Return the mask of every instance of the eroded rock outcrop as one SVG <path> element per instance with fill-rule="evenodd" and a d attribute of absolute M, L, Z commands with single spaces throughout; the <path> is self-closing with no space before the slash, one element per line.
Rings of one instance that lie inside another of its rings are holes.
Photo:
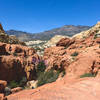
<path fill-rule="evenodd" d="M 64 38 L 62 39 L 58 42 L 56 47 L 47 48 L 44 53 L 44 59 L 46 59 L 48 63 L 49 67 L 50 68 L 54 67 L 54 69 L 56 65 L 56 69 L 58 68 L 62 68 L 66 69 L 66 72 L 69 78 L 70 76 L 75 77 L 80 77 L 80 75 L 87 73 L 94 73 L 98 72 L 100 66 L 99 65 L 100 61 L 99 63 L 99 58 L 100 54 L 99 56 L 100 46 L 100 33 L 99 35 L 100 27 L 100 23 L 97 23 L 94 27 L 90 29 L 83 34 L 81 32 L 81 37 L 84 37 L 82 38 L 76 38 L 76 36 L 73 36 L 75 37 L 68 39 L 70 38 Z M 83 36 L 84 34 L 85 36 L 85 37 Z"/>
<path fill-rule="evenodd" d="M 35 57 L 38 61 L 39 57 L 40 56 L 38 56 L 33 48 L 29 48 L 25 46 L 17 45 L 12 45 L 4 43 L 0 43 L 0 79 L 8 81 L 14 80 L 17 79 L 15 80 L 19 80 L 23 77 L 26 76 L 28 80 L 34 79 L 36 77 L 35 74 L 36 74 L 35 71 L 35 67 L 33 63 L 32 65 L 32 58 Z"/>

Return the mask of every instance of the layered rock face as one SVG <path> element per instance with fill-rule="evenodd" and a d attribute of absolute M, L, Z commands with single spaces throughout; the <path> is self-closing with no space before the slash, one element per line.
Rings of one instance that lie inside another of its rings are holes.
<path fill-rule="evenodd" d="M 0 79 L 3 80 L 9 81 L 14 80 L 18 80 L 25 76 L 26 76 L 28 80 L 35 79 L 36 75 L 35 77 L 36 72 L 35 74 L 35 67 L 33 63 L 32 65 L 32 58 L 35 57 L 38 61 L 39 57 L 36 53 L 34 49 L 26 47 L 27 46 L 16 45 L 12 45 L 4 43 L 0 43 Z"/>

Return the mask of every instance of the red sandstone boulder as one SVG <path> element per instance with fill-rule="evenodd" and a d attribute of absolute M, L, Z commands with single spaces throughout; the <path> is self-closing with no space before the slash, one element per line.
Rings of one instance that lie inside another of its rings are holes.
<path fill-rule="evenodd" d="M 63 38 L 55 45 L 58 46 L 62 46 L 67 47 L 74 43 L 76 41 L 69 38 Z"/>
<path fill-rule="evenodd" d="M 22 88 L 20 87 L 15 88 L 11 89 L 11 93 L 13 94 L 17 92 L 22 91 Z"/>

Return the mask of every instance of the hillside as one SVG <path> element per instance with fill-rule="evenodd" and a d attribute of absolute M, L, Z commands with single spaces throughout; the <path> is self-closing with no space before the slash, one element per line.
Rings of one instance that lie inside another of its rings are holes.
<path fill-rule="evenodd" d="M 37 83 L 38 88 L 34 89 L 27 89 L 14 94 L 9 95 L 7 96 L 7 100 L 17 100 L 17 98 L 22 100 L 33 100 L 34 97 L 34 100 L 100 100 L 100 22 L 97 23 L 97 24 L 90 29 L 86 31 L 82 32 L 77 35 L 75 35 L 71 38 L 62 38 L 57 44 L 57 45 L 52 47 L 46 48 L 43 56 L 43 60 L 45 61 L 46 68 L 43 75 L 43 73 L 38 74 L 40 75 L 37 79 L 38 82 Z"/>
<path fill-rule="evenodd" d="M 1 24 L 0 25 L 0 42 L 12 44 L 18 44 L 25 45 L 25 43 L 20 41 L 15 37 L 17 36 L 10 36 L 7 34 L 5 32 Z"/>
<path fill-rule="evenodd" d="M 78 26 L 70 25 L 65 25 L 65 26 L 58 28 L 57 28 L 50 30 L 38 33 L 33 33 L 35 34 L 29 33 L 28 33 L 20 31 L 12 30 L 7 31 L 5 32 L 9 35 L 15 35 L 19 40 L 24 41 L 40 40 L 50 40 L 53 36 L 58 35 L 72 36 L 76 34 L 76 33 L 80 33 L 82 31 L 87 30 L 91 27 L 87 26 L 83 26 L 79 25 Z"/>

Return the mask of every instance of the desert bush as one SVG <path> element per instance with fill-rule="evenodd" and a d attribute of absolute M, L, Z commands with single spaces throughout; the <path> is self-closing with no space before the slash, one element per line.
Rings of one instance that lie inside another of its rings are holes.
<path fill-rule="evenodd" d="M 80 46 L 81 49 L 83 46 Z"/>
<path fill-rule="evenodd" d="M 80 78 L 89 77 L 94 77 L 98 74 L 86 73 L 82 75 L 81 74 Z"/>
<path fill-rule="evenodd" d="M 79 53 L 77 52 L 75 52 L 70 55 L 72 56 L 78 56 Z"/>
<path fill-rule="evenodd" d="M 66 73 L 64 69 L 62 72 L 62 77 L 64 77 Z"/>
<path fill-rule="evenodd" d="M 12 81 L 8 84 L 8 87 L 13 88 L 15 88 L 19 86 L 18 82 L 14 80 Z"/>
<path fill-rule="evenodd" d="M 50 83 L 56 81 L 60 73 L 59 72 L 59 71 L 54 72 L 54 70 L 52 69 L 46 72 L 41 72 L 40 76 L 38 77 L 38 81 L 37 86 L 39 86 L 43 85 L 47 83 Z"/>
<path fill-rule="evenodd" d="M 38 65 L 37 64 L 37 69 L 36 70 L 37 74 L 41 74 L 40 73 L 45 71 L 46 67 L 46 65 L 44 61 L 40 61 Z"/>
<path fill-rule="evenodd" d="M 94 37 L 95 40 L 98 36 L 98 34 L 95 34 Z"/>
<path fill-rule="evenodd" d="M 14 80 L 8 83 L 8 87 L 11 88 L 22 87 L 23 89 L 27 81 L 26 77 L 23 77 L 22 79 L 18 81 Z"/>

